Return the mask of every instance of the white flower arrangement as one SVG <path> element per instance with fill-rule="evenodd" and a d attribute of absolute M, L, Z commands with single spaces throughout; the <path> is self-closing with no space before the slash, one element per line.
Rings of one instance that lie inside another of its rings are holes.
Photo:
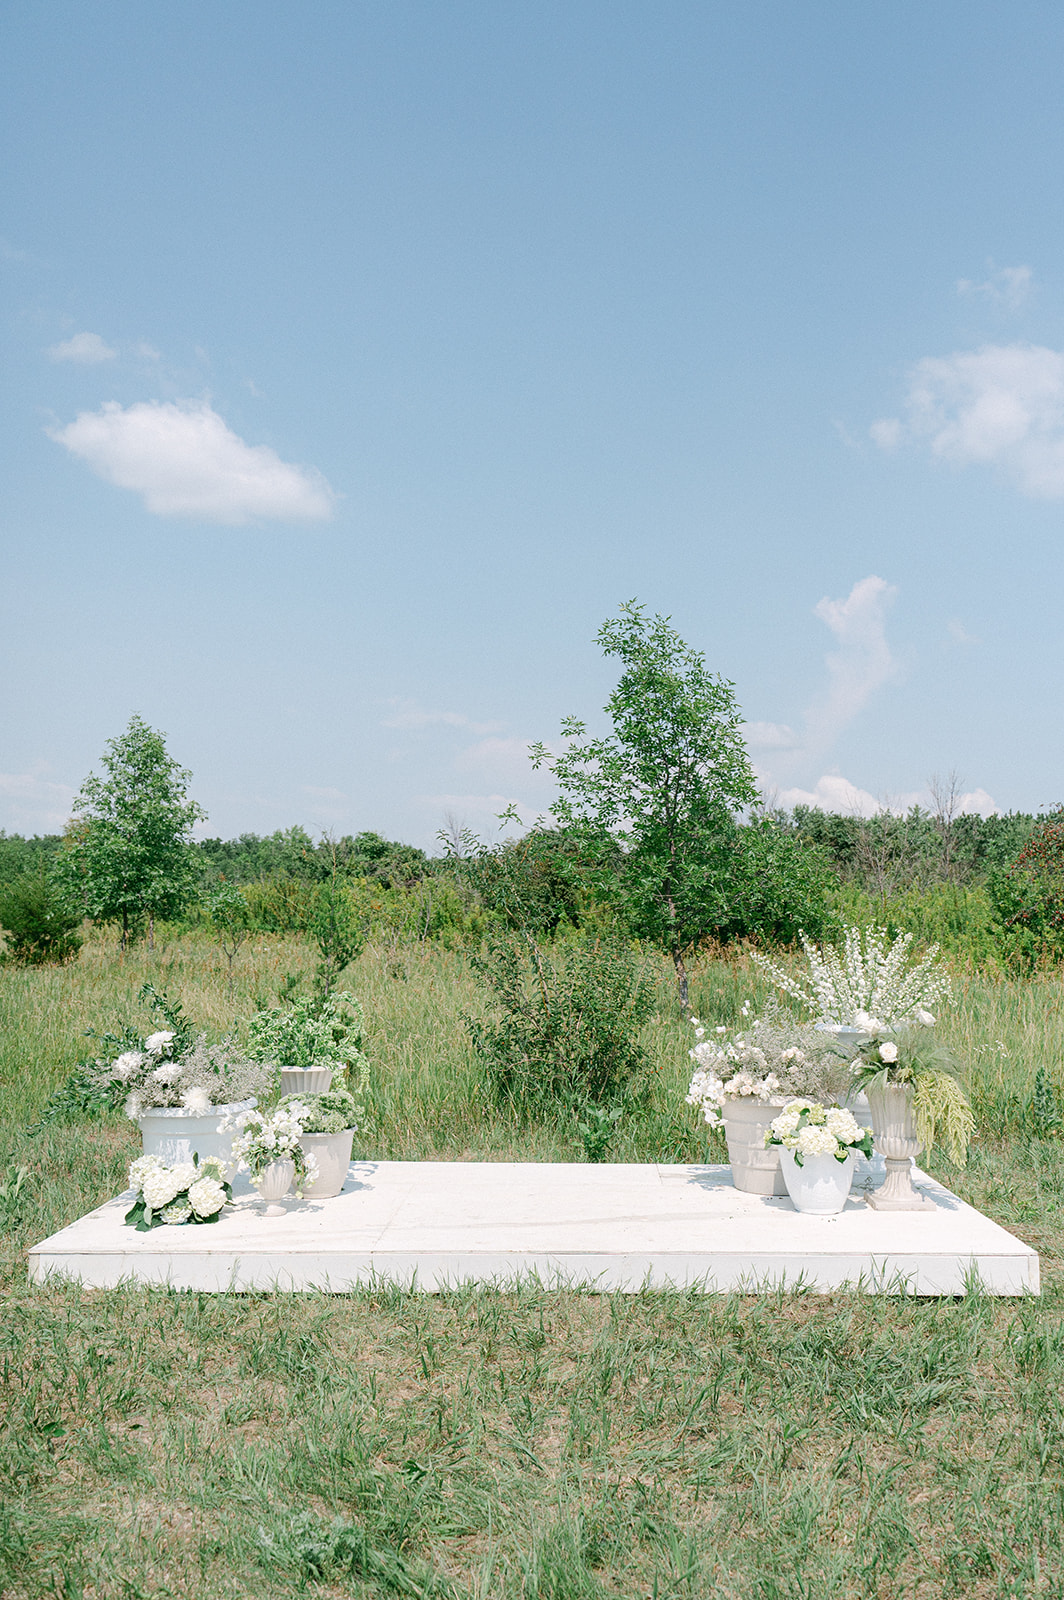
<path fill-rule="evenodd" d="M 302 1199 L 304 1187 L 317 1177 L 318 1165 L 315 1156 L 304 1152 L 299 1142 L 310 1113 L 306 1105 L 291 1100 L 269 1114 L 251 1111 L 223 1121 L 222 1128 L 238 1126 L 243 1130 L 233 1143 L 233 1156 L 243 1170 L 248 1171 L 254 1184 L 258 1186 L 264 1172 L 274 1161 L 289 1160 L 294 1162 L 296 1193 Z"/>
<path fill-rule="evenodd" d="M 764 1136 L 765 1147 L 777 1145 L 792 1151 L 797 1166 L 802 1166 L 806 1157 L 831 1156 L 841 1163 L 857 1150 L 868 1158 L 872 1155 L 873 1143 L 871 1130 L 861 1127 L 848 1109 L 836 1106 L 826 1108 L 815 1101 L 797 1100 L 792 1102 L 771 1123 Z"/>
<path fill-rule="evenodd" d="M 144 1155 L 133 1161 L 129 1170 L 129 1186 L 137 1195 L 125 1218 L 126 1223 L 144 1232 L 161 1225 L 216 1222 L 232 1196 L 231 1187 L 226 1180 L 226 1166 L 219 1158 L 211 1157 L 201 1161 L 195 1154 L 192 1162 L 167 1165 L 154 1155 Z"/>
<path fill-rule="evenodd" d="M 173 1030 L 161 1030 L 150 1035 L 139 1048 L 125 1049 L 113 1060 L 97 1059 L 93 1075 L 116 1104 L 124 1094 L 124 1111 L 132 1121 L 151 1108 L 181 1108 L 194 1115 L 208 1113 L 214 1105 L 242 1101 L 267 1090 L 273 1079 L 268 1066 L 250 1062 L 238 1054 L 230 1038 L 211 1045 L 203 1034 L 181 1053 L 175 1054 L 180 1043 Z"/>
<path fill-rule="evenodd" d="M 930 1008 L 938 1000 L 951 998 L 950 976 L 939 964 L 939 946 L 934 943 L 920 961 L 908 965 L 913 935 L 900 932 L 892 942 L 884 929 L 872 925 L 863 929 L 846 927 L 842 954 L 829 947 L 818 948 L 802 935 L 809 973 L 797 980 L 769 958 L 754 950 L 753 958 L 781 989 L 802 1003 L 821 1023 L 873 1033 L 889 1031 L 912 1021 L 930 1027 L 935 1019 Z"/>
<path fill-rule="evenodd" d="M 832 1041 L 809 1026 L 772 1016 L 748 1022 L 740 1032 L 718 1025 L 713 1038 L 707 1038 L 705 1026 L 692 1017 L 697 1043 L 688 1053 L 696 1065 L 685 1102 L 701 1108 L 707 1125 L 720 1128 L 728 1099 L 755 1098 L 764 1103 L 783 1104 L 790 1096 L 805 1093 L 843 1094 L 847 1088 L 849 1068 Z"/>

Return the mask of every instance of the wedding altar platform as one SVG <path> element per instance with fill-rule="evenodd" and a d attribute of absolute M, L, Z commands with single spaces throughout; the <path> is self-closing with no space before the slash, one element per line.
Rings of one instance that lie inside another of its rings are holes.
<path fill-rule="evenodd" d="M 976 1284 L 991 1295 L 1010 1296 L 1039 1292 L 1038 1254 L 922 1172 L 913 1176 L 935 1211 L 885 1213 L 868 1208 L 857 1185 L 843 1212 L 829 1218 L 799 1214 L 788 1200 L 739 1193 L 727 1165 L 353 1162 L 344 1191 L 333 1199 L 286 1200 L 284 1216 L 266 1217 L 264 1203 L 243 1179 L 234 1185 L 234 1203 L 215 1224 L 163 1226 L 141 1234 L 122 1222 L 133 1194 L 113 1199 L 34 1247 L 29 1253 L 31 1278 L 39 1283 L 56 1274 L 99 1288 L 134 1283 L 211 1292 L 262 1290 L 344 1292 L 361 1285 L 388 1282 L 432 1292 L 468 1283 L 508 1286 L 523 1280 L 604 1292 L 675 1288 L 754 1293 L 782 1288 L 824 1292 L 846 1288 L 869 1292 L 955 1297 Z"/>

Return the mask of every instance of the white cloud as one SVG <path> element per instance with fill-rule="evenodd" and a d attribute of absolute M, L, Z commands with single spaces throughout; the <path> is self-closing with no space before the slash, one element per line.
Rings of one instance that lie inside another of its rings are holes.
<path fill-rule="evenodd" d="M 144 341 L 140 341 L 136 348 L 136 352 L 141 358 L 149 360 L 156 361 L 161 359 L 161 353 L 151 345 Z"/>
<path fill-rule="evenodd" d="M 965 279 L 958 280 L 957 292 L 964 296 L 973 296 L 988 300 L 1008 310 L 1019 310 L 1030 296 L 1033 284 L 1033 274 L 1031 268 L 1022 266 L 1006 267 L 992 273 L 986 281 L 980 283 Z"/>
<path fill-rule="evenodd" d="M 896 663 L 886 638 L 885 614 L 898 590 L 876 575 L 857 580 L 846 599 L 821 599 L 814 612 L 827 625 L 837 640 L 837 649 L 826 657 L 829 681 L 827 692 L 810 706 L 806 714 L 802 744 L 807 756 L 814 757 L 826 751 L 866 704 L 872 695 L 896 673 Z"/>
<path fill-rule="evenodd" d="M 138 402 L 124 409 L 118 402 L 106 402 L 98 412 L 83 412 L 68 426 L 48 430 L 51 437 L 89 465 L 104 480 L 142 495 L 147 510 L 157 515 L 194 517 L 226 525 L 240 525 L 263 518 L 295 521 L 328 519 L 335 495 L 319 472 L 285 463 L 271 447 L 247 445 L 204 400 L 175 402 Z"/>
<path fill-rule="evenodd" d="M 875 423 L 870 432 L 876 443 L 889 449 L 904 439 L 928 443 L 933 456 L 960 466 L 979 464 L 998 467 L 1027 496 L 1049 499 L 1064 498 L 1064 352 L 1025 343 L 956 353 L 945 358 L 925 358 L 913 369 L 906 405 L 906 420 L 888 419 Z"/>
<path fill-rule="evenodd" d="M 849 816 L 869 817 L 891 808 L 881 803 L 868 791 L 860 788 L 839 774 L 826 774 L 819 778 L 812 789 L 794 787 L 780 790 L 775 798 L 777 805 L 788 811 L 799 805 Z"/>
<path fill-rule="evenodd" d="M 794 750 L 801 747 L 800 735 L 787 725 L 761 721 L 744 724 L 741 731 L 744 739 L 749 748 L 756 750 Z"/>
<path fill-rule="evenodd" d="M 382 719 L 381 726 L 406 730 L 415 730 L 430 726 L 452 726 L 477 734 L 486 734 L 498 731 L 502 725 L 496 722 L 480 723 L 474 721 L 464 714 L 451 711 L 426 710 L 413 701 L 396 698 L 390 702 L 394 709 L 389 717 Z"/>
<path fill-rule="evenodd" d="M 0 773 L 0 826 L 10 831 L 26 834 L 61 831 L 72 814 L 75 791 L 68 785 L 47 779 L 44 775 L 45 768 L 39 767 L 29 773 L 15 774 Z"/>
<path fill-rule="evenodd" d="M 967 631 L 959 619 L 953 618 L 947 621 L 947 632 L 952 643 L 960 645 L 981 643 L 980 639 Z"/>
<path fill-rule="evenodd" d="M 55 362 L 67 361 L 79 364 L 89 365 L 102 363 L 116 358 L 118 352 L 107 345 L 100 335 L 90 332 L 81 332 L 69 339 L 51 346 L 48 352 L 50 358 Z"/>
<path fill-rule="evenodd" d="M 454 766 L 462 772 L 481 772 L 489 781 L 522 781 L 531 779 L 533 775 L 529 754 L 529 743 L 528 739 L 488 736 L 462 750 L 455 757 Z"/>

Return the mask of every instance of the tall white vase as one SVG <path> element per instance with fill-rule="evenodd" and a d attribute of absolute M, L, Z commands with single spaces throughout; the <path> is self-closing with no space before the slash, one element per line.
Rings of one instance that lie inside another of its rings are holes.
<path fill-rule="evenodd" d="M 912 1102 L 913 1092 L 909 1084 L 894 1084 L 881 1080 L 870 1085 L 866 1091 L 872 1115 L 875 1149 L 885 1158 L 886 1178 L 880 1188 L 866 1195 L 868 1206 L 881 1211 L 937 1211 L 935 1203 L 914 1189 L 912 1181 L 912 1162 L 923 1147 L 916 1133 Z"/>
<path fill-rule="evenodd" d="M 780 1165 L 779 1146 L 765 1147 L 764 1136 L 772 1120 L 780 1114 L 781 1106 L 763 1102 L 754 1097 L 736 1097 L 725 1102 L 723 1116 L 730 1165 L 735 1188 L 743 1192 L 769 1196 L 786 1197 L 787 1191 Z"/>

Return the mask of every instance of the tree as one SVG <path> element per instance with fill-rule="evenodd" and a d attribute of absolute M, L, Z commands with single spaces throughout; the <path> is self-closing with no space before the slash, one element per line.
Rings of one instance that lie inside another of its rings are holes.
<path fill-rule="evenodd" d="M 687 646 L 663 616 L 648 617 L 634 600 L 603 626 L 597 637 L 606 654 L 620 658 L 624 671 L 605 708 L 614 723 L 612 737 L 588 739 L 584 722 L 566 718 L 562 733 L 571 742 L 565 753 L 554 758 L 542 743 L 532 747 L 533 765 L 548 764 L 562 792 L 553 812 L 562 826 L 580 828 L 598 838 L 605 852 L 618 841 L 624 852 L 620 878 L 634 928 L 666 949 L 675 966 L 681 1007 L 689 1005 L 685 953 L 706 934 L 704 908 L 709 892 L 727 866 L 722 854 L 736 809 L 756 801 L 757 787 L 739 730 L 741 717 L 731 683 L 707 671 L 702 655 Z"/>
<path fill-rule="evenodd" d="M 120 949 L 124 947 L 146 918 L 153 946 L 155 918 L 176 916 L 194 892 L 196 871 L 191 842 L 191 827 L 206 814 L 185 794 L 191 773 L 181 768 L 167 753 L 163 736 L 134 714 L 124 735 L 109 742 L 102 760 L 106 779 L 91 773 L 82 786 L 56 872 L 78 893 L 87 915 L 97 921 L 121 923 Z"/>

